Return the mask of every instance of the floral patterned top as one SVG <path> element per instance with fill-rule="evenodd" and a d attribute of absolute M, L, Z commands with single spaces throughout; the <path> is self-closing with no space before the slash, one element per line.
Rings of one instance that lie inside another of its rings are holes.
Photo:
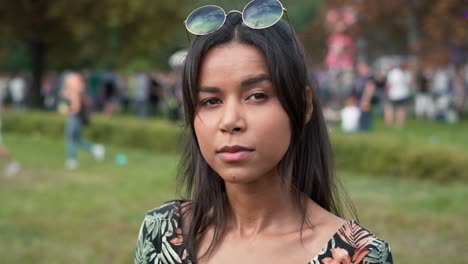
<path fill-rule="evenodd" d="M 168 203 L 158 208 L 148 212 L 141 226 L 137 242 L 135 264 L 140 264 L 153 263 L 157 264 L 164 263 L 172 263 L 189 264 L 193 263 L 184 246 L 180 221 L 180 202 L 177 201 Z M 318 255 L 313 258 L 308 264 L 316 264 L 320 263 L 329 264 L 371 264 L 375 263 L 388 264 L 393 264 L 392 256 L 389 245 L 359 225 L 356 221 L 352 220 L 345 223 L 332 237 Z"/>

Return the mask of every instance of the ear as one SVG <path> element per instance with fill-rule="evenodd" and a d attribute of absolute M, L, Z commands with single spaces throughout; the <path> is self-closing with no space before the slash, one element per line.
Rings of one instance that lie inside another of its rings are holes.
<path fill-rule="evenodd" d="M 313 110 L 313 99 L 312 88 L 308 86 L 306 87 L 306 91 L 307 109 L 305 123 L 306 124 L 309 122 L 312 116 Z"/>

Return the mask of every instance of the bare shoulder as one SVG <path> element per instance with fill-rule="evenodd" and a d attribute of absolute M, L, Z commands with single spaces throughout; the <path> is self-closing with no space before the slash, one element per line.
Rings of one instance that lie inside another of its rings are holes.
<path fill-rule="evenodd" d="M 316 227 L 322 230 L 330 232 L 333 234 L 348 221 L 330 212 L 323 208 L 315 202 L 309 199 L 307 214 L 311 223 L 312 227 Z"/>
<path fill-rule="evenodd" d="M 342 226 L 346 224 L 346 220 L 343 219 L 331 213 L 323 208 L 313 201 L 309 200 L 307 207 L 307 215 L 308 223 L 304 226 L 302 240 L 303 244 L 305 248 L 308 252 L 309 256 L 313 256 L 319 253 L 320 251 L 330 240 L 338 231 Z"/>

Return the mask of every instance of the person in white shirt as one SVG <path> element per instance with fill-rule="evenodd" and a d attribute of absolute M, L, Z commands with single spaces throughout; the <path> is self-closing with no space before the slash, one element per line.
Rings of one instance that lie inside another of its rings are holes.
<path fill-rule="evenodd" d="M 395 120 L 397 127 L 402 127 L 406 120 L 406 115 L 407 109 L 410 103 L 411 97 L 411 87 L 412 79 L 411 75 L 407 69 L 407 65 L 404 63 L 400 64 L 389 71 L 387 78 L 387 92 L 389 101 L 386 105 L 384 109 L 385 123 L 389 126 L 393 125 Z"/>
<path fill-rule="evenodd" d="M 138 73 L 134 75 L 134 89 L 135 87 L 134 94 L 135 106 L 137 113 L 140 118 L 146 118 L 148 115 L 149 99 L 150 83 L 150 79 L 147 74 L 142 72 L 138 72 Z"/>
<path fill-rule="evenodd" d="M 24 101 L 26 92 L 26 82 L 24 78 L 20 76 L 16 76 L 10 81 L 9 85 L 9 89 L 13 103 L 14 108 L 19 109 L 23 109 L 24 105 Z"/>
<path fill-rule="evenodd" d="M 356 132 L 359 130 L 360 126 L 359 127 L 360 122 L 359 122 L 361 114 L 361 111 L 357 103 L 357 98 L 353 96 L 349 96 L 346 101 L 346 105 L 341 111 L 341 127 L 344 132 Z"/>

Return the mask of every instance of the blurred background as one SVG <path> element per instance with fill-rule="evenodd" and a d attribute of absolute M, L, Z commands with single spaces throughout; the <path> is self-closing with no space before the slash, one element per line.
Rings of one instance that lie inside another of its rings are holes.
<path fill-rule="evenodd" d="M 22 0 L 0 2 L 0 89 L 1 123 L 0 154 L 3 173 L 0 177 L 0 263 L 132 263 L 138 230 L 146 211 L 178 196 L 175 192 L 175 176 L 180 150 L 180 135 L 183 116 L 180 75 L 189 41 L 183 22 L 192 9 L 207 4 L 216 4 L 227 10 L 243 8 L 248 1 L 193 0 L 152 1 L 142 0 Z M 283 0 L 283 4 L 305 50 L 315 94 L 320 97 L 331 136 L 338 174 L 356 207 L 361 224 L 390 243 L 396 263 L 468 263 L 466 216 L 468 212 L 468 48 L 468 2 L 464 0 Z M 78 72 L 83 76 L 88 124 L 82 127 L 82 136 L 97 144 L 78 152 L 75 164 L 67 158 L 63 91 L 71 72 Z"/>

